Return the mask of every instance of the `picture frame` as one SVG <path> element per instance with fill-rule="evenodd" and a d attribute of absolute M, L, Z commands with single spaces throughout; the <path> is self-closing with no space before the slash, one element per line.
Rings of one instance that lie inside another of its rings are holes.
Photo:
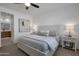
<path fill-rule="evenodd" d="M 19 21 L 19 32 L 30 32 L 30 20 L 24 19 L 25 18 L 20 18 Z"/>

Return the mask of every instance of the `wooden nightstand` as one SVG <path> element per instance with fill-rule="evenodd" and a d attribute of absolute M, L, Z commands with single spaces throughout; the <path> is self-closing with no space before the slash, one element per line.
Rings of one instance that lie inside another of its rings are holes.
<path fill-rule="evenodd" d="M 75 53 L 77 50 L 77 46 L 78 40 L 77 39 L 79 38 L 75 37 L 71 37 L 65 36 L 63 37 L 62 38 L 62 48 L 65 47 L 69 47 L 71 49 L 75 49 Z"/>

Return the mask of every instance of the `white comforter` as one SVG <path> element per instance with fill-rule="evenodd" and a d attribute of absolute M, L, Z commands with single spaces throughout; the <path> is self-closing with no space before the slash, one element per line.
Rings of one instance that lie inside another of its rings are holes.
<path fill-rule="evenodd" d="M 50 49 L 50 50 L 54 50 L 55 52 L 55 48 L 58 46 L 58 42 L 57 42 L 55 37 L 48 37 L 35 35 L 25 35 L 23 36 L 28 37 L 36 40 L 43 41 L 47 43 Z"/>

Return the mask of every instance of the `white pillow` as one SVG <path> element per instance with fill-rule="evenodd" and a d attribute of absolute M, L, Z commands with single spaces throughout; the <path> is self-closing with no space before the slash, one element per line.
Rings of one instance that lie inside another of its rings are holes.
<path fill-rule="evenodd" d="M 37 35 L 44 36 L 48 36 L 48 33 L 50 32 L 46 31 L 39 31 L 38 30 Z"/>

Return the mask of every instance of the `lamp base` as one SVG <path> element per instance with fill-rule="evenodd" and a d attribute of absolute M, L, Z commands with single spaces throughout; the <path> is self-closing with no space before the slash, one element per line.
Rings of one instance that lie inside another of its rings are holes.
<path fill-rule="evenodd" d="M 68 37 L 72 37 L 72 35 L 68 35 Z"/>

